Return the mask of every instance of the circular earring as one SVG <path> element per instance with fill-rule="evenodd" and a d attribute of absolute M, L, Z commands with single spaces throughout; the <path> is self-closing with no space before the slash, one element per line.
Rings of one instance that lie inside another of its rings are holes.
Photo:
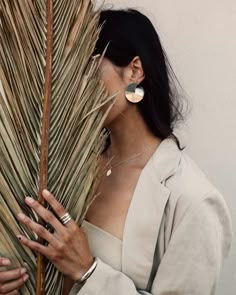
<path fill-rule="evenodd" d="M 133 84 L 128 85 L 125 91 L 125 95 L 128 101 L 132 103 L 137 103 L 141 101 L 144 97 L 145 92 L 144 91 L 143 87 L 137 87 L 137 84 L 135 83 L 131 83 Z"/>

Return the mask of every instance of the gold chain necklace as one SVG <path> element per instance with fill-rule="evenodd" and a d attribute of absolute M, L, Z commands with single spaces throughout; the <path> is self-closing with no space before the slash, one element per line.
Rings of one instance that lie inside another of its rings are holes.
<path fill-rule="evenodd" d="M 143 153 L 139 153 L 137 154 L 132 156 L 127 159 L 121 161 L 114 165 L 111 165 L 111 162 L 114 157 L 113 155 L 113 157 L 109 159 L 108 163 L 107 162 L 106 166 L 108 165 L 109 167 L 109 168 L 106 173 L 107 176 L 110 176 L 112 173 L 112 169 L 122 164 L 130 161 L 136 158 L 142 154 Z"/>

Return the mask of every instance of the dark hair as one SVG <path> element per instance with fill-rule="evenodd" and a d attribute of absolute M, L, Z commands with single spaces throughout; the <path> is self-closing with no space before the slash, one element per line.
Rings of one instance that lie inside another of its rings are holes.
<path fill-rule="evenodd" d="M 160 39 L 154 27 L 149 19 L 139 11 L 132 9 L 127 10 L 105 10 L 101 12 L 99 23 L 102 27 L 101 33 L 97 42 L 94 54 L 102 54 L 109 42 L 109 45 L 105 53 L 105 57 L 109 59 L 114 65 L 121 67 L 127 66 L 135 56 L 139 56 L 141 60 L 145 75 L 144 79 L 140 85 L 145 89 L 145 97 L 138 105 L 138 110 L 146 123 L 150 131 L 156 136 L 163 139 L 173 134 L 177 142 L 179 149 L 181 149 L 178 138 L 172 133 L 176 123 L 183 120 L 182 108 L 183 106 L 182 101 L 179 100 L 176 86 L 174 82 L 176 78 L 161 44 Z"/>

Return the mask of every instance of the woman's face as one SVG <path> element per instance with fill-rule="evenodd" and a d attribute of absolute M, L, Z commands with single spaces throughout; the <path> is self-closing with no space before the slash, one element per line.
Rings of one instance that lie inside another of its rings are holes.
<path fill-rule="evenodd" d="M 119 120 L 120 116 L 124 115 L 129 109 L 129 108 L 133 106 L 129 103 L 125 97 L 125 88 L 133 81 L 130 81 L 129 76 L 133 74 L 129 72 L 129 68 L 127 67 L 122 68 L 114 65 L 111 61 L 106 58 L 104 58 L 100 66 L 99 70 L 100 78 L 104 83 L 109 95 L 113 95 L 118 92 L 118 93 L 115 99 L 115 102 L 106 119 L 103 127 L 107 127 L 118 120 Z M 104 111 L 109 107 L 109 103 L 105 106 Z"/>

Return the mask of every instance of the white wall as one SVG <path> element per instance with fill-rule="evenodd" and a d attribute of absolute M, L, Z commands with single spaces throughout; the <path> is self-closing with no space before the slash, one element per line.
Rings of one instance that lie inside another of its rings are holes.
<path fill-rule="evenodd" d="M 231 213 L 234 229 L 236 229 L 236 124 L 236 0 L 230 0 L 144 0 L 108 1 L 104 3 L 113 3 L 117 7 L 132 7 L 139 8 L 150 17 L 155 24 L 176 73 L 187 93 L 192 105 L 192 112 L 187 124 L 181 131 L 189 153 L 219 190 L 223 193 Z M 230 254 L 224 265 L 218 289 L 217 295 L 234 295 L 236 288 L 236 244 L 234 239 Z"/>

